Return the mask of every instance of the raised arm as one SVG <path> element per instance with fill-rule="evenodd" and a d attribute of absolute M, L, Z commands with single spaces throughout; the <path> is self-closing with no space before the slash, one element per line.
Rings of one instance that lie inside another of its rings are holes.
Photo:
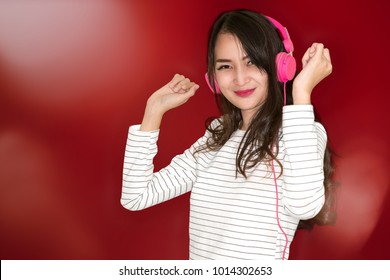
<path fill-rule="evenodd" d="M 154 167 L 153 160 L 157 152 L 157 142 L 161 120 L 165 112 L 183 104 L 195 93 L 199 86 L 183 76 L 176 74 L 170 82 L 151 95 L 147 103 L 142 124 L 130 127 L 127 139 L 123 170 L 123 183 L 122 188 L 121 203 L 126 209 L 133 210 L 141 210 L 180 195 L 190 190 L 195 179 L 196 160 L 192 152 L 195 146 L 200 144 L 200 140 L 182 154 L 174 157 L 171 163 L 166 167 L 158 172 L 154 172 Z"/>
<path fill-rule="evenodd" d="M 302 59 L 302 70 L 293 81 L 293 106 L 286 106 L 283 110 L 283 145 L 285 149 L 284 160 L 284 174 L 283 201 L 285 209 L 290 215 L 303 219 L 308 219 L 314 217 L 322 208 L 324 201 L 324 156 L 327 140 L 327 135 L 323 126 L 314 120 L 313 106 L 311 104 L 311 94 L 316 85 L 329 75 L 332 71 L 332 65 L 329 50 L 320 43 L 314 43 L 306 52 Z"/>

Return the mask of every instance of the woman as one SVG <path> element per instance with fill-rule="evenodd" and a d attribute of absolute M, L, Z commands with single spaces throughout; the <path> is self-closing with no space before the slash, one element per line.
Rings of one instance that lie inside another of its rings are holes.
<path fill-rule="evenodd" d="M 322 44 L 314 43 L 303 56 L 303 70 L 294 78 L 295 62 L 292 56 L 293 45 L 287 33 L 277 21 L 254 12 L 240 10 L 224 13 L 218 17 L 210 32 L 208 54 L 208 71 L 207 78 L 220 103 L 222 116 L 212 121 L 204 135 L 182 154 L 175 157 L 167 167 L 157 172 L 153 172 L 153 158 L 157 151 L 156 143 L 162 118 L 165 112 L 186 102 L 200 86 L 181 75 L 175 75 L 171 81 L 149 97 L 142 124 L 130 127 L 125 155 L 121 204 L 130 211 L 143 209 L 191 191 L 190 208 L 190 259 L 258 259 L 263 258 L 288 259 L 290 245 L 300 221 L 318 218 L 321 223 L 327 222 L 329 196 L 325 195 L 329 185 L 330 165 L 329 158 L 325 156 L 327 137 L 323 126 L 315 121 L 310 97 L 314 87 L 332 71 L 329 52 Z M 286 84 L 291 84 L 288 80 L 292 80 L 292 105 L 286 105 Z"/>

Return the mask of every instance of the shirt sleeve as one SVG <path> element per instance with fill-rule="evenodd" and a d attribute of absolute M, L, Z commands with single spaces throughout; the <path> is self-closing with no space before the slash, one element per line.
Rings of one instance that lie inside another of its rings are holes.
<path fill-rule="evenodd" d="M 124 159 L 122 192 L 121 197 L 121 203 L 127 210 L 141 210 L 163 202 L 183 194 L 190 191 L 196 178 L 197 160 L 193 153 L 195 149 L 204 143 L 206 138 L 207 133 L 182 154 L 174 157 L 169 165 L 158 172 L 154 172 L 154 167 L 153 160 L 157 152 L 157 143 L 159 130 L 147 132 L 139 130 L 139 125 L 129 127 L 129 129 Z"/>
<path fill-rule="evenodd" d="M 292 105 L 283 107 L 282 145 L 284 145 L 283 182 L 282 193 L 283 191 L 283 198 L 282 202 L 285 210 L 289 215 L 302 219 L 309 219 L 318 214 L 324 203 L 324 176 L 323 165 L 327 139 L 326 131 L 322 125 L 314 121 L 314 114 L 312 105 Z"/>

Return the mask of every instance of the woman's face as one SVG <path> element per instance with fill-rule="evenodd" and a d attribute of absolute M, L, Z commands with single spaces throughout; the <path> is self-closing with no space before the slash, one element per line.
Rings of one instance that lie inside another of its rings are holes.
<path fill-rule="evenodd" d="M 268 91 L 268 76 L 266 72 L 261 70 L 253 64 L 242 47 L 241 43 L 236 36 L 229 33 L 222 33 L 218 35 L 215 48 L 215 77 L 218 85 L 223 95 L 235 106 L 241 110 L 243 121 L 243 129 L 247 128 L 254 114 L 264 102 Z"/>

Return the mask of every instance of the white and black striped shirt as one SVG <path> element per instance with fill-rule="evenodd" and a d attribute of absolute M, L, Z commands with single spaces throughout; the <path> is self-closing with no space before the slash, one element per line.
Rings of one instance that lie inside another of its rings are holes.
<path fill-rule="evenodd" d="M 246 131 L 237 130 L 223 147 L 217 151 L 210 151 L 193 154 L 194 150 L 205 142 L 210 135 L 209 131 L 182 154 L 174 157 L 169 165 L 158 172 L 154 172 L 153 159 L 157 152 L 157 142 L 159 131 L 143 132 L 139 130 L 139 126 L 130 126 L 125 153 L 121 204 L 129 210 L 141 210 L 191 191 L 190 206 L 190 259 L 259 259 L 264 258 L 281 259 L 286 246 L 286 258 L 288 258 L 290 244 L 294 236 L 299 220 L 313 218 L 320 210 L 324 202 L 323 171 L 323 159 L 327 138 L 326 133 L 322 125 L 314 121 L 313 107 L 309 105 L 292 105 L 283 107 L 283 120 L 281 137 L 279 141 L 279 153 L 277 157 L 283 166 L 283 174 L 279 178 L 280 168 L 278 164 L 274 165 L 277 178 L 278 202 L 278 211 L 276 211 L 276 188 L 270 164 L 261 163 L 247 172 L 247 180 L 240 174 L 236 175 L 236 157 L 239 145 Z M 276 218 L 278 213 L 282 229 L 288 236 L 287 247 L 285 235 L 279 227 Z"/>

